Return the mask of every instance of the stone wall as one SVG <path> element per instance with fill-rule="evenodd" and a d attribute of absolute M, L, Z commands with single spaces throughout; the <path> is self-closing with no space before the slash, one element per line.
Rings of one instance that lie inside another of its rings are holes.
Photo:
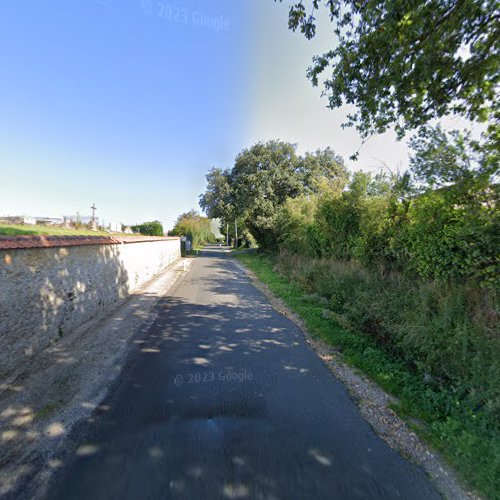
<path fill-rule="evenodd" d="M 0 381 L 15 374 L 21 363 L 86 323 L 91 324 L 103 318 L 123 299 L 140 288 L 180 257 L 180 242 L 178 238 L 111 238 L 13 237 L 0 239 Z"/>

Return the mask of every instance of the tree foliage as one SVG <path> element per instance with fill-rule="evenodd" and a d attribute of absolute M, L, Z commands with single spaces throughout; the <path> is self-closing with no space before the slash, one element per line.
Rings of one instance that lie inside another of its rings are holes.
<path fill-rule="evenodd" d="M 290 198 L 295 198 L 302 195 L 310 195 L 325 190 L 340 191 L 345 185 L 348 178 L 347 170 L 342 159 L 329 148 L 301 156 L 297 154 L 295 145 L 275 140 L 264 143 L 258 143 L 238 154 L 231 170 L 212 169 L 207 175 L 207 189 L 200 197 L 200 205 L 208 216 L 221 218 L 224 226 L 226 222 L 232 226 L 237 219 L 241 232 L 247 228 L 262 247 L 271 246 L 275 241 L 278 209 Z"/>
<path fill-rule="evenodd" d="M 163 236 L 164 234 L 162 223 L 158 221 L 152 221 L 150 222 L 145 222 L 141 224 L 137 225 L 131 226 L 131 230 L 135 233 L 138 233 L 143 235 L 158 236 Z"/>
<path fill-rule="evenodd" d="M 417 181 L 421 182 L 425 188 L 438 188 L 450 185 L 461 185 L 466 187 L 473 183 L 480 183 L 485 186 L 492 182 L 498 173 L 498 150 L 494 155 L 486 142 L 471 139 L 470 134 L 455 130 L 447 132 L 439 127 L 422 127 L 417 136 L 413 137 L 410 142 L 413 152 L 410 162 L 410 167 Z"/>
<path fill-rule="evenodd" d="M 218 218 L 227 221 L 233 218 L 233 197 L 230 182 L 230 172 L 228 171 L 213 167 L 206 176 L 207 184 L 206 191 L 200 197 L 199 205 L 205 212 L 209 218 Z"/>
<path fill-rule="evenodd" d="M 192 242 L 193 247 L 197 248 L 213 240 L 214 238 L 211 228 L 209 218 L 203 216 L 193 209 L 193 210 L 179 215 L 173 229 L 169 234 L 176 236 L 185 236 Z"/>
<path fill-rule="evenodd" d="M 454 112 L 471 120 L 490 121 L 498 129 L 500 114 L 497 96 L 500 77 L 500 14 L 497 0 L 419 0 L 411 2 L 403 0 L 373 0 L 361 2 L 357 0 L 300 0 L 289 8 L 289 29 L 301 31 L 309 40 L 316 35 L 316 17 L 319 10 L 326 10 L 333 25 L 338 42 L 335 48 L 314 57 L 312 66 L 308 70 L 308 77 L 316 87 L 323 76 L 324 92 L 332 109 L 345 104 L 354 104 L 357 110 L 349 115 L 346 125 L 355 126 L 364 137 L 384 131 L 393 125 L 401 138 L 407 130 L 418 128 L 432 120 Z"/>
<path fill-rule="evenodd" d="M 278 242 L 286 249 L 312 257 L 331 257 L 344 260 L 355 259 L 368 266 L 381 265 L 385 267 L 411 273 L 422 278 L 443 280 L 472 278 L 487 286 L 497 286 L 500 267 L 499 247 L 500 213 L 498 207 L 499 189 L 496 180 L 497 169 L 488 148 L 457 132 L 446 133 L 439 129 L 427 130 L 414 140 L 410 171 L 400 175 L 379 174 L 374 176 L 365 172 L 354 173 L 346 191 L 288 200 L 278 214 Z"/>
<path fill-rule="evenodd" d="M 291 144 L 278 141 L 271 141 L 267 143 L 259 143 L 248 149 L 243 150 L 236 158 L 234 166 L 231 172 L 231 181 L 235 202 L 235 210 L 244 216 L 250 231 L 261 245 L 266 246 L 271 245 L 274 238 L 273 233 L 277 208 L 283 204 L 287 198 L 293 198 L 299 195 L 303 189 L 302 180 L 297 167 L 297 158 L 295 147 Z"/>

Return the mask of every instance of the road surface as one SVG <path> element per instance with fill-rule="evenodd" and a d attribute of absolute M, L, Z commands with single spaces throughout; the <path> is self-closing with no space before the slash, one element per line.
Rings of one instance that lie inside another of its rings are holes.
<path fill-rule="evenodd" d="M 432 499 L 440 497 L 422 470 L 405 460 L 385 444 L 366 423 L 342 386 L 310 348 L 295 325 L 275 311 L 232 259 L 217 248 L 209 248 L 197 258 L 188 274 L 157 307 L 158 317 L 129 358 L 118 383 L 89 421 L 79 426 L 72 435 L 66 462 L 54 479 L 47 498 L 68 499 L 159 499 L 178 498 L 201 499 L 223 498 L 276 499 L 313 498 L 343 499 L 366 498 Z"/>

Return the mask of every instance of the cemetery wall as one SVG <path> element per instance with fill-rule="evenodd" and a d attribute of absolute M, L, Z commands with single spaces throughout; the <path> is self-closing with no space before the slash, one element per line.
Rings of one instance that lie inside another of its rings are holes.
<path fill-rule="evenodd" d="M 21 363 L 28 362 L 30 358 L 80 327 L 90 326 L 104 317 L 131 293 L 137 292 L 151 279 L 180 257 L 180 238 L 142 237 L 116 238 L 100 237 L 21 237 L 0 237 L 0 379 L 13 376 Z"/>

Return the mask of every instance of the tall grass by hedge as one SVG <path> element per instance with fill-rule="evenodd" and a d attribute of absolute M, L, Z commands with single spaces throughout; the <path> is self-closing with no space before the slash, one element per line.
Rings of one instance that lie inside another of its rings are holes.
<path fill-rule="evenodd" d="M 297 282 L 306 290 L 326 299 L 325 305 L 339 324 L 346 328 L 367 334 L 385 349 L 403 361 L 413 370 L 420 373 L 430 386 L 451 388 L 455 391 L 457 400 L 479 416 L 488 414 L 500 432 L 500 340 L 494 307 L 498 305 L 496 294 L 477 287 L 461 283 L 412 280 L 398 273 L 386 273 L 383 268 L 366 269 L 354 261 L 344 262 L 329 258 L 317 259 L 296 255 L 283 251 L 277 258 L 277 270 Z"/>

